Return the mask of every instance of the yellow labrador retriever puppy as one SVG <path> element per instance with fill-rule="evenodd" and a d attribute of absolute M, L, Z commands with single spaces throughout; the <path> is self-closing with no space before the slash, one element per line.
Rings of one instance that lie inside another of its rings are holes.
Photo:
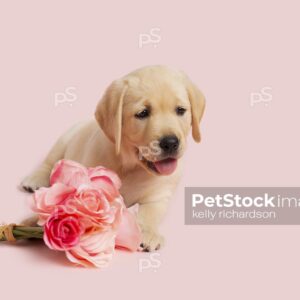
<path fill-rule="evenodd" d="M 73 127 L 58 140 L 42 164 L 28 177 L 22 183 L 23 188 L 28 191 L 33 191 L 43 186 L 48 186 L 51 169 L 57 161 L 64 158 L 76 161 L 88 167 L 102 165 L 113 170 L 118 174 L 122 181 L 121 193 L 125 200 L 127 207 L 139 203 L 138 221 L 141 227 L 143 235 L 142 246 L 145 251 L 157 250 L 163 243 L 163 239 L 158 230 L 159 224 L 166 210 L 168 202 L 178 182 L 181 166 L 181 158 L 185 149 L 186 139 L 191 127 L 193 137 L 196 142 L 200 142 L 199 123 L 204 112 L 205 100 L 203 95 L 184 73 L 165 66 L 149 66 L 137 70 L 115 81 L 109 86 L 97 107 L 94 120 Z"/>

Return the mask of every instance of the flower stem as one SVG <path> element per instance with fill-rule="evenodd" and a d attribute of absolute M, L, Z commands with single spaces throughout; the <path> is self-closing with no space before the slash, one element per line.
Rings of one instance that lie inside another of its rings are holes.
<path fill-rule="evenodd" d="M 36 239 L 42 239 L 43 237 L 44 230 L 43 227 L 35 226 L 37 227 L 32 227 L 20 226 L 16 225 L 11 228 L 11 231 L 13 236 L 16 240 L 27 239 L 35 238 Z M 0 226 L 0 242 L 3 241 L 7 241 L 7 236 L 5 233 L 4 229 L 8 227 L 4 225 L 5 226 Z"/>

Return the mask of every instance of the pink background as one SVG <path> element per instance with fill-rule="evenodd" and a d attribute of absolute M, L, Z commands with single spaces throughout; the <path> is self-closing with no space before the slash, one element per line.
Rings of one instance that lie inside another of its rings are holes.
<path fill-rule="evenodd" d="M 2 1 L 0 13 L 1 48 L 0 65 L 1 86 L 0 97 L 2 105 L 0 122 L 1 146 L 0 164 L 2 172 L 0 221 L 7 222 L 19 221 L 29 213 L 24 193 L 17 190 L 17 185 L 41 160 L 58 136 L 73 123 L 92 116 L 97 102 L 107 85 L 114 79 L 136 68 L 151 64 L 165 64 L 184 69 L 207 96 L 207 108 L 202 127 L 203 143 L 198 145 L 190 141 L 186 159 L 185 172 L 162 228 L 167 240 L 166 246 L 160 253 L 160 267 L 139 272 L 139 260 L 149 258 L 149 254 L 117 252 L 111 266 L 105 270 L 88 270 L 71 267 L 62 253 L 52 252 L 36 243 L 15 246 L 0 244 L 1 299 L 51 299 L 56 298 L 83 299 L 163 299 L 175 297 L 189 299 L 299 299 L 299 240 L 300 228 L 296 226 L 193 226 L 184 226 L 184 186 L 299 186 L 299 71 L 300 67 L 299 18 L 299 1 L 232 1 L 154 1 L 47 1 Z M 53 95 L 69 87 L 75 87 L 78 99 L 70 106 L 67 102 L 55 107 Z M 272 100 L 267 107 L 262 103 L 250 107 L 250 95 L 266 87 L 272 87 Z M 149 32 L 152 28 L 160 28 L 161 41 L 157 45 L 149 44 L 139 49 L 139 34 Z"/>

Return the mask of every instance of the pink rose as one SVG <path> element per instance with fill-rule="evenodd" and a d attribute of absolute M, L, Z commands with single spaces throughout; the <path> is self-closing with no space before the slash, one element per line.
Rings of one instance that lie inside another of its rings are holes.
<path fill-rule="evenodd" d="M 65 201 L 67 199 L 74 196 L 76 189 L 73 187 L 65 185 L 61 183 L 55 183 L 52 187 L 48 188 L 41 188 L 34 193 L 31 199 L 31 206 L 32 210 L 38 214 L 39 218 L 38 225 L 43 226 L 48 218 L 53 212 L 58 205 L 62 205 Z"/>
<path fill-rule="evenodd" d="M 124 206 L 121 196 L 117 197 L 112 197 L 104 191 L 100 190 L 90 189 L 84 189 L 77 192 L 72 199 L 71 197 L 65 201 L 64 205 L 68 212 L 76 214 L 86 218 L 89 218 L 92 223 L 100 228 L 104 229 L 113 228 L 117 228 L 120 223 L 121 215 L 122 211 L 121 211 Z"/>
<path fill-rule="evenodd" d="M 79 265 L 101 267 L 106 266 L 112 257 L 115 247 L 125 248 L 134 251 L 138 249 L 141 239 L 141 234 L 134 215 L 131 214 L 124 205 L 123 199 L 119 192 L 121 186 L 121 182 L 117 174 L 103 167 L 90 168 L 86 168 L 75 162 L 67 160 L 61 160 L 54 167 L 51 175 L 49 188 L 42 188 L 35 192 L 32 198 L 32 208 L 39 216 L 39 225 L 44 227 L 44 241 L 49 248 L 57 250 L 65 251 L 69 260 Z"/>
<path fill-rule="evenodd" d="M 110 195 L 114 197 L 118 195 L 118 191 L 121 186 L 121 181 L 116 173 L 103 167 L 90 168 L 86 168 L 80 164 L 76 162 L 68 160 L 61 160 L 57 162 L 52 171 L 50 178 L 50 185 L 57 183 L 62 183 L 68 186 L 71 186 L 80 189 L 87 187 L 91 187 L 97 189 L 101 189 L 107 191 Z"/>
<path fill-rule="evenodd" d="M 68 214 L 61 209 L 54 212 L 47 221 L 44 227 L 44 239 L 45 243 L 50 249 L 63 251 L 71 249 L 75 247 L 79 243 L 81 235 L 84 233 L 84 228 L 80 222 L 79 216 L 75 215 Z"/>
<path fill-rule="evenodd" d="M 86 168 L 80 164 L 74 161 L 66 160 L 59 160 L 55 165 L 51 173 L 50 180 L 50 184 L 51 186 L 56 183 L 63 183 L 64 185 L 71 186 L 77 188 L 81 185 L 88 184 L 90 183 L 88 172 Z"/>
<path fill-rule="evenodd" d="M 111 260 L 113 256 L 115 245 L 115 231 L 108 231 L 104 232 L 87 233 L 82 239 L 78 245 L 71 249 L 66 252 L 67 258 L 72 262 L 79 265 L 87 267 L 100 267 L 98 268 L 106 267 Z"/>

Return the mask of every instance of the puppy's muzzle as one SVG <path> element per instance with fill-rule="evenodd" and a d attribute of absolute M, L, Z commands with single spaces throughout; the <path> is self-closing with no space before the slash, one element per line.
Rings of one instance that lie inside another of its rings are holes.
<path fill-rule="evenodd" d="M 161 138 L 159 142 L 159 145 L 165 155 L 172 155 L 177 153 L 179 146 L 180 143 L 178 138 L 174 135 L 169 135 Z"/>

